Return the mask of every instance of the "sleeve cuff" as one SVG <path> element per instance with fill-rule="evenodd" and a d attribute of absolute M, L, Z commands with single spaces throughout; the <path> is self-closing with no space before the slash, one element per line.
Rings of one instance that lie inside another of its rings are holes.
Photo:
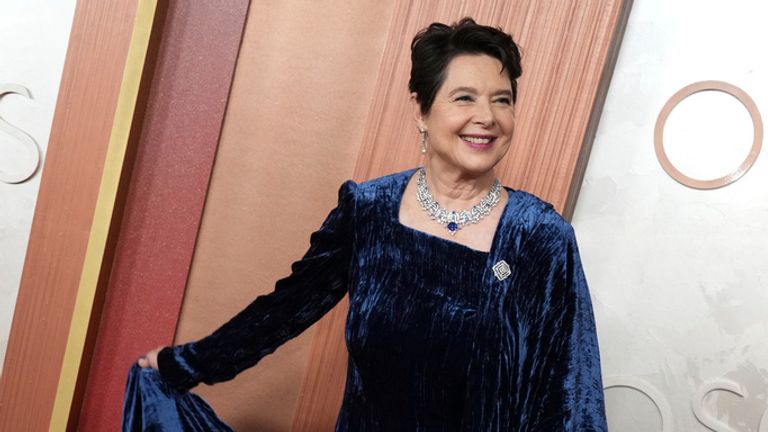
<path fill-rule="evenodd" d="M 200 382 L 199 375 L 195 368 L 188 364 L 181 353 L 185 349 L 185 345 L 173 347 L 167 347 L 161 350 L 158 354 L 158 364 L 159 372 L 167 383 L 172 387 L 179 390 L 187 390 L 192 388 Z"/>

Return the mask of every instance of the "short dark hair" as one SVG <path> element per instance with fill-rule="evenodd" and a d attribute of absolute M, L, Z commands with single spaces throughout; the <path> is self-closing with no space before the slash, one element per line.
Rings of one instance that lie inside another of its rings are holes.
<path fill-rule="evenodd" d="M 428 114 L 434 101 L 435 96 L 445 80 L 447 66 L 454 57 L 464 54 L 484 54 L 498 59 L 502 65 L 502 70 L 507 72 L 511 83 L 513 104 L 517 100 L 517 79 L 522 73 L 520 52 L 512 36 L 497 28 L 477 24 L 472 18 L 466 17 L 450 26 L 442 23 L 433 23 L 416 35 L 411 44 L 411 74 L 408 87 L 410 92 L 414 92 L 422 114 Z"/>

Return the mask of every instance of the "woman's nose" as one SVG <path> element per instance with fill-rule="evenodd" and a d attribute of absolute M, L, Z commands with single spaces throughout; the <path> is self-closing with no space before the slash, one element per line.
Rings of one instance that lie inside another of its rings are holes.
<path fill-rule="evenodd" d="M 493 125 L 495 121 L 495 117 L 492 109 L 489 102 L 485 101 L 479 101 L 475 105 L 475 111 L 473 121 L 486 127 Z"/>

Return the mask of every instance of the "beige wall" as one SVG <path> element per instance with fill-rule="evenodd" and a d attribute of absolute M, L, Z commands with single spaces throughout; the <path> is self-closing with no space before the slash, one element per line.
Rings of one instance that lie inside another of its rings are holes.
<path fill-rule="evenodd" d="M 750 171 L 730 186 L 706 191 L 691 189 L 678 183 L 664 172 L 654 153 L 654 127 L 658 113 L 673 94 L 690 83 L 703 80 L 720 80 L 732 83 L 751 95 L 764 117 L 768 109 L 768 57 L 761 55 L 768 32 L 764 19 L 768 13 L 768 4 L 760 0 L 725 2 L 643 0 L 634 5 L 573 220 L 594 301 L 605 382 L 618 386 L 606 392 L 609 429 L 625 432 L 678 431 L 756 432 L 768 430 L 768 266 L 768 159 L 765 147 Z M 686 174 L 701 178 L 713 178 L 737 167 L 749 151 L 753 136 L 752 123 L 745 109 L 728 95 L 696 94 L 674 109 L 664 133 L 670 159 Z"/>
<path fill-rule="evenodd" d="M 301 257 L 307 247 L 309 234 L 319 226 L 336 201 L 336 193 L 341 181 L 352 177 L 371 100 L 392 11 L 393 2 L 305 1 L 255 1 L 252 3 L 193 264 L 176 340 L 177 344 L 204 336 L 258 295 L 272 291 L 275 280 L 288 274 L 290 263 Z M 302 380 L 313 333 L 312 328 L 239 377 L 236 381 L 197 390 L 235 430 L 289 431 Z"/>

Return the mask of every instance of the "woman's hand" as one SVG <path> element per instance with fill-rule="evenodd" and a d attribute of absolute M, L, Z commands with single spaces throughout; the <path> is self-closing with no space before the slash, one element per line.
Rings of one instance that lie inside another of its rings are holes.
<path fill-rule="evenodd" d="M 138 359 L 138 365 L 143 368 L 151 368 L 157 371 L 159 370 L 157 359 L 159 351 L 165 347 L 159 347 L 150 351 L 143 356 Z"/>

